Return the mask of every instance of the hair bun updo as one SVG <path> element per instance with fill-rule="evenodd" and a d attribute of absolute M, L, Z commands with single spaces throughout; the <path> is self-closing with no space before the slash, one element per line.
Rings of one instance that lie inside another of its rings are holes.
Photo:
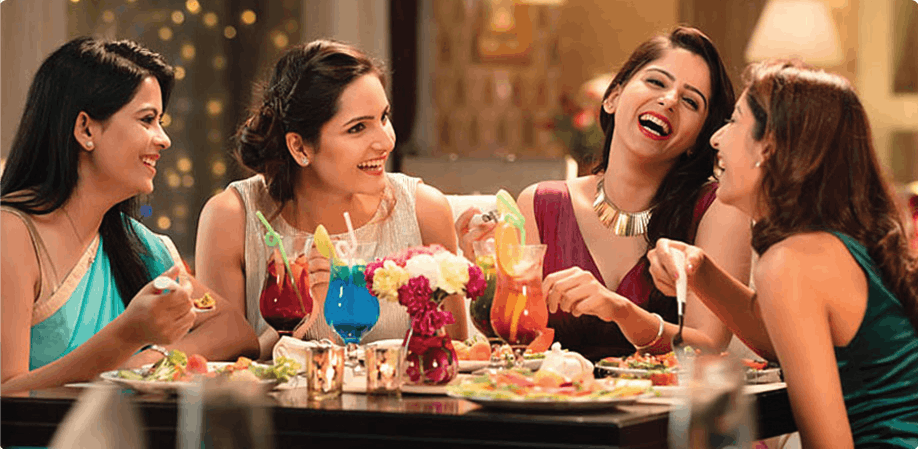
<path fill-rule="evenodd" d="M 285 134 L 291 132 L 299 134 L 303 141 L 317 150 L 321 127 L 337 113 L 339 100 L 344 89 L 358 77 L 368 74 L 375 74 L 386 85 L 382 66 L 354 47 L 343 43 L 327 40 L 318 40 L 295 46 L 285 52 L 273 69 L 269 83 L 263 85 L 262 97 L 250 116 L 237 130 L 235 154 L 238 161 L 244 166 L 264 176 L 269 194 L 275 201 L 282 203 L 293 198 L 293 183 L 299 167 L 287 149 Z"/>

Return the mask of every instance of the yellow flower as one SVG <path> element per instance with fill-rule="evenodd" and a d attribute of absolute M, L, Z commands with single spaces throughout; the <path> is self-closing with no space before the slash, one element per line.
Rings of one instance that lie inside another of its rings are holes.
<path fill-rule="evenodd" d="M 390 301 L 398 301 L 398 289 L 406 283 L 407 283 L 410 277 L 409 273 L 404 269 L 391 260 L 387 260 L 383 263 L 383 267 L 379 268 L 373 275 L 373 290 L 375 295 L 380 299 L 384 299 Z"/>
<path fill-rule="evenodd" d="M 435 255 L 434 257 L 440 267 L 441 279 L 442 284 L 437 286 L 449 294 L 461 293 L 469 280 L 468 265 L 464 258 L 457 257 L 448 252 L 442 252 Z"/>

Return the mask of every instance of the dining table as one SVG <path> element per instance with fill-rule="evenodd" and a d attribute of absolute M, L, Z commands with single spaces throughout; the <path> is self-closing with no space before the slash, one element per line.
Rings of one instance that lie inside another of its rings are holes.
<path fill-rule="evenodd" d="M 549 411 L 524 409 L 512 410 L 493 408 L 466 399 L 447 396 L 442 388 L 406 389 L 398 396 L 370 395 L 347 386 L 341 395 L 321 400 L 309 400 L 305 387 L 282 388 L 263 394 L 262 404 L 269 418 L 265 429 L 272 447 L 283 448 L 328 447 L 525 447 L 529 448 L 558 447 L 668 447 L 668 430 L 671 413 L 680 404 L 677 397 L 657 396 L 626 404 L 593 410 L 557 408 Z M 0 393 L 0 447 L 47 447 L 53 435 L 70 410 L 92 384 L 87 383 L 14 394 Z M 177 448 L 183 428 L 181 397 L 169 392 L 141 393 L 118 386 L 139 413 L 147 446 L 153 448 Z M 744 394 L 755 399 L 752 413 L 755 424 L 755 439 L 763 439 L 796 431 L 784 382 L 746 385 Z"/>

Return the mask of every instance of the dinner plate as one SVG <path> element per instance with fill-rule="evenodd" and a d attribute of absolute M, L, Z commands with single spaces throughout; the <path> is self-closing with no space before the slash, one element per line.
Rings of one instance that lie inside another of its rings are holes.
<path fill-rule="evenodd" d="M 486 360 L 459 360 L 459 371 L 465 373 L 470 373 L 480 369 L 488 367 L 491 361 Z M 540 358 L 538 359 L 529 359 L 525 360 L 523 367 L 535 371 L 539 370 L 545 358 Z"/>
<path fill-rule="evenodd" d="M 781 368 L 771 368 L 758 370 L 750 368 L 746 372 L 745 377 L 748 384 L 760 384 L 777 382 L 781 382 Z"/>
<path fill-rule="evenodd" d="M 596 365 L 595 367 L 609 373 L 613 375 L 622 376 L 622 375 L 631 376 L 642 378 L 648 378 L 651 373 L 658 373 L 665 372 L 662 370 L 652 371 L 645 369 L 638 369 L 614 367 L 600 365 Z"/>
<path fill-rule="evenodd" d="M 749 368 L 745 370 L 745 379 L 748 384 L 757 384 L 777 382 L 781 382 L 781 368 L 776 368 L 762 369 L 760 370 Z M 636 369 L 611 367 L 600 365 L 595 366 L 601 370 L 615 376 L 630 376 L 640 378 L 649 378 L 652 371 L 644 369 Z"/>
<path fill-rule="evenodd" d="M 658 393 L 660 397 L 674 397 L 679 396 L 684 388 L 680 386 L 653 386 L 652 390 Z"/>
<path fill-rule="evenodd" d="M 570 399 L 562 400 L 549 400 L 539 399 L 535 400 L 523 399 L 519 400 L 511 399 L 501 399 L 484 396 L 469 396 L 447 391 L 447 395 L 451 397 L 465 399 L 486 407 L 508 410 L 553 411 L 557 412 L 566 411 L 586 411 L 599 410 L 631 404 L 643 399 L 654 397 L 655 393 L 647 393 L 635 396 L 615 398 Z"/>
<path fill-rule="evenodd" d="M 490 361 L 486 360 L 462 360 L 462 358 L 459 362 L 459 371 L 465 373 L 472 372 L 479 369 L 484 368 L 489 366 Z"/>
<path fill-rule="evenodd" d="M 181 389 L 195 386 L 195 382 L 191 381 L 152 381 L 125 379 L 118 376 L 118 370 L 103 372 L 100 376 L 103 380 L 121 385 L 142 393 L 165 393 L 169 394 L 176 393 Z M 208 371 L 213 371 L 234 364 L 230 362 L 207 362 Z M 260 385 L 267 390 L 274 388 L 279 384 L 279 380 L 259 380 Z M 153 365 L 146 365 L 139 369 L 134 369 L 135 372 L 140 373 L 150 368 Z M 262 365 L 257 363 L 251 363 L 253 364 Z"/>
<path fill-rule="evenodd" d="M 510 391 L 506 389 L 479 388 L 481 386 L 494 386 L 489 383 L 483 384 L 482 378 L 472 377 L 465 380 L 457 380 L 447 385 L 447 395 L 451 397 L 465 399 L 479 404 L 483 406 L 504 409 L 547 411 L 579 411 L 605 409 L 633 403 L 639 400 L 658 396 L 651 389 L 650 382 L 646 380 L 606 379 L 597 381 L 606 387 L 585 395 L 569 395 L 558 392 L 548 392 L 537 386 L 531 388 L 521 388 Z M 616 393 L 607 390 L 630 387 L 641 390 L 624 396 L 621 391 Z"/>

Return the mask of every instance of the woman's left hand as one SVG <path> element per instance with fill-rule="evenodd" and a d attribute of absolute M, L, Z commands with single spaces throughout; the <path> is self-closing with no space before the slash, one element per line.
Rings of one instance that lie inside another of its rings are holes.
<path fill-rule="evenodd" d="M 576 317 L 585 314 L 596 316 L 608 322 L 617 322 L 625 318 L 628 313 L 628 300 L 620 295 L 612 292 L 604 286 L 589 272 L 577 267 L 572 267 L 548 275 L 544 280 L 542 285 L 549 313 L 554 313 L 560 309 L 570 313 Z"/>

